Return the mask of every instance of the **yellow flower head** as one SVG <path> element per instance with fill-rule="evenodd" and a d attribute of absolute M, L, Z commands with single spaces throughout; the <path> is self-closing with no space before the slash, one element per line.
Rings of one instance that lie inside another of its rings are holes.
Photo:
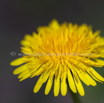
<path fill-rule="evenodd" d="M 38 92 L 41 87 L 43 83 L 47 82 L 45 90 L 45 95 L 47 95 L 50 91 L 54 80 L 54 96 L 58 96 L 60 90 L 63 96 L 65 96 L 67 92 L 67 86 L 66 79 L 68 79 L 69 86 L 71 90 L 75 93 L 78 91 L 81 96 L 84 96 L 85 92 L 81 82 L 82 80 L 88 87 L 89 85 L 96 86 L 96 84 L 95 80 L 101 82 L 101 84 L 104 80 L 104 78 L 95 71 L 91 66 L 100 67 L 104 66 L 104 60 L 101 59 L 104 58 L 104 38 L 100 37 L 99 32 L 100 31 L 95 31 L 97 32 L 93 33 L 91 26 L 87 26 L 86 24 L 80 25 L 74 24 L 74 25 L 71 23 L 67 24 L 66 22 L 60 25 L 57 21 L 58 20 L 54 20 L 48 25 L 50 26 L 46 26 L 38 27 L 38 33 L 34 32 L 33 31 L 33 35 L 25 35 L 24 40 L 20 41 L 22 45 L 21 50 L 25 55 L 24 56 L 13 61 L 11 63 L 12 66 L 16 66 L 21 65 L 20 67 L 16 68 L 13 72 L 14 75 L 19 74 L 18 78 L 19 78 L 21 82 L 23 80 L 29 77 L 40 76 L 33 90 L 35 93 Z"/>

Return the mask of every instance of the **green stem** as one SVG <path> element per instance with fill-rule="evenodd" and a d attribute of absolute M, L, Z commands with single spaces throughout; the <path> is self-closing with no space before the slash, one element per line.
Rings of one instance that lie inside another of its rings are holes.
<path fill-rule="evenodd" d="M 78 97 L 77 93 L 74 93 L 70 90 L 71 95 L 73 99 L 74 103 L 81 103 L 80 99 Z M 69 89 L 70 89 L 70 88 L 69 87 Z"/>
<path fill-rule="evenodd" d="M 69 89 L 70 93 L 74 102 L 75 103 L 81 103 L 81 101 L 78 97 L 77 93 L 73 93 L 70 89 L 69 87 Z M 67 83 L 68 85 L 68 81 L 67 79 Z"/>

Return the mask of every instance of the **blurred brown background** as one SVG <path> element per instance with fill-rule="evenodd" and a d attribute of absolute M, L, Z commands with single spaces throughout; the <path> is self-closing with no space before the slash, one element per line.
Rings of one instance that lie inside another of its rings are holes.
<path fill-rule="evenodd" d="M 65 21 L 80 24 L 85 23 L 93 25 L 93 29 L 94 31 L 98 30 L 98 29 L 102 31 L 100 36 L 104 36 L 104 1 L 102 0 L 1 0 L 0 3 L 0 55 L 0 61 L 1 59 L 0 66 L 0 103 L 74 103 L 71 97 L 71 95 L 69 91 L 65 97 L 61 96 L 61 92 L 58 97 L 54 97 L 53 92 L 53 88 L 52 88 L 50 93 L 46 97 L 44 93 L 45 83 L 42 87 L 38 93 L 36 94 L 33 93 L 33 88 L 35 84 L 38 79 L 38 77 L 33 77 L 35 78 L 25 80 L 21 82 L 20 83 L 16 76 L 14 76 L 12 72 L 17 67 L 12 67 L 10 66 L 10 62 L 18 57 L 17 53 L 20 53 L 20 40 L 22 40 L 24 35 L 29 33 L 30 34 L 34 31 L 36 31 L 37 26 L 47 25 L 51 20 L 55 18 L 56 19 L 61 23 Z M 83 103 L 104 103 L 104 84 L 98 83 L 97 81 L 97 86 L 95 87 L 90 86 L 88 87 L 84 84 L 83 84 L 85 91 L 85 95 L 86 96 L 82 97 L 78 94 L 78 96 L 82 102 Z M 95 68 L 104 78 L 104 67 L 100 68 Z M 16 56 L 11 56 L 10 53 L 12 52 L 16 52 Z"/>

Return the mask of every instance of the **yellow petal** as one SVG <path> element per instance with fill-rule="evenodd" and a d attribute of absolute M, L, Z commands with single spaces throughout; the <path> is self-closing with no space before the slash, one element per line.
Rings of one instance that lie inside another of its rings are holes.
<path fill-rule="evenodd" d="M 37 76 L 44 71 L 43 67 L 42 66 L 46 63 L 41 64 L 43 65 L 37 65 L 30 73 L 34 74 L 31 76 L 31 78 L 35 76 Z"/>
<path fill-rule="evenodd" d="M 28 69 L 24 70 L 21 74 L 18 75 L 18 79 L 22 78 L 24 76 L 29 73 L 29 70 Z"/>
<path fill-rule="evenodd" d="M 14 75 L 18 74 L 27 69 L 27 64 L 25 64 L 15 69 L 13 72 Z"/>
<path fill-rule="evenodd" d="M 102 67 L 102 64 L 92 61 L 93 60 L 82 58 L 84 59 L 80 58 L 82 62 L 84 62 L 86 64 L 97 67 Z"/>
<path fill-rule="evenodd" d="M 80 71 L 76 69 L 76 70 L 78 74 L 78 75 L 83 82 L 88 86 L 90 85 L 89 81 L 85 78 L 84 73 L 83 73 Z"/>
<path fill-rule="evenodd" d="M 81 96 L 84 96 L 85 92 L 84 93 L 84 89 L 80 80 L 79 81 L 79 77 L 76 77 L 76 79 L 74 78 L 76 86 L 78 91 Z"/>
<path fill-rule="evenodd" d="M 32 35 L 28 34 L 27 34 L 23 37 L 27 40 L 31 40 L 33 38 Z"/>
<path fill-rule="evenodd" d="M 104 60 L 96 59 L 94 60 L 98 61 L 96 62 L 101 64 L 104 65 Z M 104 54 L 103 53 L 103 55 L 104 55 Z"/>
<path fill-rule="evenodd" d="M 93 35 L 94 38 L 98 36 L 99 36 L 100 32 L 98 29 Z"/>
<path fill-rule="evenodd" d="M 30 42 L 26 40 L 21 40 L 20 44 L 24 46 L 29 46 L 30 44 Z"/>
<path fill-rule="evenodd" d="M 73 78 L 69 69 L 68 70 L 68 82 L 71 90 L 75 93 L 77 92 Z"/>
<path fill-rule="evenodd" d="M 33 91 L 35 93 L 37 93 L 40 89 L 42 85 L 41 80 L 42 82 L 42 75 L 41 75 L 36 84 Z"/>
<path fill-rule="evenodd" d="M 93 74 L 91 75 L 99 81 L 104 81 L 104 78 L 91 67 L 90 68 L 89 70 L 90 74 Z"/>
<path fill-rule="evenodd" d="M 45 83 L 47 80 L 49 76 L 49 72 L 45 71 L 43 77 L 42 83 Z"/>
<path fill-rule="evenodd" d="M 39 91 L 42 86 L 42 84 L 38 85 L 36 84 L 34 88 L 33 92 L 36 93 Z"/>
<path fill-rule="evenodd" d="M 85 77 L 89 82 L 92 86 L 96 86 L 97 85 L 95 81 L 86 73 L 85 73 L 84 77 L 85 75 Z"/>
<path fill-rule="evenodd" d="M 53 78 L 49 78 L 45 89 L 45 95 L 48 95 L 51 89 L 53 81 Z"/>
<path fill-rule="evenodd" d="M 56 74 L 56 79 L 59 79 L 61 75 L 62 65 L 60 64 Z"/>
<path fill-rule="evenodd" d="M 19 58 L 15 60 L 14 60 L 9 64 L 12 66 L 17 66 L 23 64 L 24 62 L 27 58 L 20 57 L 22 58 Z"/>
<path fill-rule="evenodd" d="M 31 78 L 35 76 L 37 76 L 41 73 L 42 73 L 44 69 L 42 67 L 38 69 L 39 70 L 34 71 L 33 76 L 32 74 Z"/>
<path fill-rule="evenodd" d="M 61 93 L 64 97 L 65 96 L 67 92 L 67 88 L 66 79 L 64 79 L 61 83 Z"/>
<path fill-rule="evenodd" d="M 30 73 L 28 73 L 24 76 L 22 76 L 24 77 L 20 79 L 20 82 L 28 78 L 29 76 L 30 78 Z"/>
<path fill-rule="evenodd" d="M 48 79 L 49 74 L 45 74 L 47 73 L 46 72 L 42 73 L 42 74 L 38 80 L 34 88 L 34 92 L 37 93 L 40 89 L 43 83 L 46 82 L 47 78 Z"/>
<path fill-rule="evenodd" d="M 59 25 L 58 21 L 54 19 L 55 20 L 51 20 L 53 21 L 49 24 L 50 27 L 55 29 L 59 29 L 60 26 Z"/>
<path fill-rule="evenodd" d="M 46 60 L 44 63 L 40 63 L 37 61 L 34 65 L 33 63 L 34 68 L 33 66 L 33 71 L 32 69 L 30 73 L 33 74 L 31 77 L 35 76 L 37 71 L 38 73 L 42 70 L 44 69 L 42 68 L 45 63 L 46 65 Z"/>
<path fill-rule="evenodd" d="M 31 55 L 32 53 L 31 49 L 28 47 L 21 47 L 22 50 L 21 51 L 25 54 L 32 56 L 34 55 Z"/>
<path fill-rule="evenodd" d="M 65 64 L 63 69 L 62 67 L 62 71 L 61 82 L 61 93 L 64 97 L 66 95 L 67 91 L 66 76 L 66 66 Z"/>
<path fill-rule="evenodd" d="M 55 77 L 54 84 L 54 96 L 58 96 L 60 88 L 60 79 L 56 79 Z"/>

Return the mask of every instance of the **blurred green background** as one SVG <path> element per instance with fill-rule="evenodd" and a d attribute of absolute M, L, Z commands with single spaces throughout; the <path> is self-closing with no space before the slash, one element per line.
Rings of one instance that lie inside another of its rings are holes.
<path fill-rule="evenodd" d="M 95 31 L 99 29 L 100 31 L 101 29 L 101 36 L 104 36 L 104 1 L 102 0 L 1 0 L 0 3 L 0 47 L 1 45 L 0 52 L 0 61 L 1 59 L 0 66 L 0 103 L 74 103 L 70 93 L 70 91 L 68 91 L 66 96 L 65 97 L 61 96 L 61 92 L 58 97 L 54 97 L 53 92 L 53 86 L 49 95 L 45 96 L 44 92 L 45 84 L 42 87 L 38 93 L 34 94 L 33 92 L 33 88 L 35 84 L 38 79 L 38 77 L 33 77 L 35 78 L 25 80 L 21 82 L 20 83 L 16 76 L 14 76 L 12 72 L 17 67 L 12 67 L 10 66 L 10 62 L 18 57 L 17 53 L 20 53 L 20 40 L 22 40 L 24 35 L 26 34 L 30 34 L 34 31 L 35 31 L 38 26 L 48 25 L 48 24 L 51 20 L 55 18 L 56 19 L 61 23 L 65 21 L 75 23 L 81 24 L 85 23 L 90 24 L 93 26 L 93 30 Z M 78 96 L 82 102 L 83 103 L 104 103 L 104 84 L 98 83 L 97 81 L 97 86 L 95 87 L 89 86 L 89 87 L 84 84 L 83 84 L 85 91 L 85 95 L 86 96 L 82 97 L 77 93 Z M 100 68 L 95 68 L 104 78 L 104 67 Z M 10 53 L 12 52 L 16 52 L 16 56 L 11 56 Z"/>

